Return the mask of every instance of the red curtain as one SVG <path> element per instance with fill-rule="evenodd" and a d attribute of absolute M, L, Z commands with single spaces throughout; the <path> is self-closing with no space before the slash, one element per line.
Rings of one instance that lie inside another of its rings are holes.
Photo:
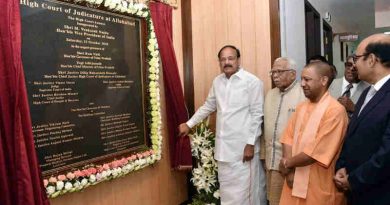
<path fill-rule="evenodd" d="M 41 174 L 36 155 L 33 138 L 26 90 L 21 59 L 21 27 L 19 7 L 19 0 L 0 0 L 0 205 L 49 205 L 43 185 Z"/>
<path fill-rule="evenodd" d="M 149 5 L 152 19 L 157 39 L 162 62 L 166 103 L 167 123 L 168 127 L 170 151 L 171 167 L 180 170 L 187 170 L 192 168 L 192 161 L 190 143 L 188 136 L 182 138 L 178 137 L 178 133 L 177 126 L 181 123 L 188 121 L 188 113 L 185 105 L 182 87 L 179 75 L 177 63 L 174 51 L 172 33 L 172 8 L 168 5 L 158 2 L 151 2 Z"/>

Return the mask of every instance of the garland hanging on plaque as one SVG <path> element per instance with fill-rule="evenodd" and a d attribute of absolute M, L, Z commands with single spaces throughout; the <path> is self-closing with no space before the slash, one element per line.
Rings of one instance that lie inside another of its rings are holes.
<path fill-rule="evenodd" d="M 150 147 L 139 152 L 132 153 L 109 162 L 100 164 L 90 163 L 78 169 L 74 169 L 64 172 L 60 170 L 60 175 L 53 174 L 44 178 L 44 185 L 49 198 L 53 198 L 63 194 L 82 190 L 87 187 L 105 181 L 124 176 L 128 174 L 153 164 L 161 159 L 162 146 L 161 125 L 160 95 L 159 82 L 159 71 L 160 67 L 158 46 L 149 9 L 144 3 L 135 3 L 122 0 L 62 0 L 65 2 L 100 9 L 107 10 L 111 13 L 140 17 L 146 19 L 147 34 L 146 47 L 147 53 L 146 58 L 147 64 L 147 78 L 146 97 L 147 105 L 146 112 L 148 129 L 147 133 L 150 133 Z M 38 7 L 57 12 L 68 12 L 60 7 L 55 7 L 44 3 L 39 5 L 36 1 L 21 0 L 21 4 L 30 8 Z M 92 18 L 97 18 L 101 16 L 82 11 L 78 11 L 77 15 Z M 83 28 L 88 36 L 92 38 L 98 35 L 106 35 L 101 33 L 94 34 L 92 29 Z M 57 29 L 57 33 L 65 33 L 69 31 L 65 29 Z M 76 40 L 69 38 L 66 41 L 76 41 L 72 46 L 78 45 Z M 87 117 L 93 114 L 87 113 L 81 113 L 78 115 L 83 115 Z M 88 58 L 87 54 L 80 53 L 80 57 Z M 118 90 L 122 88 L 118 83 L 112 86 L 117 86 Z M 67 125 L 61 124 L 58 126 L 76 126 L 71 124 Z M 126 24 L 129 22 L 118 22 L 110 21 L 116 23 Z M 96 72 L 96 76 L 103 77 L 100 73 Z M 96 43 L 87 38 L 90 44 Z M 79 25 L 83 25 L 83 21 L 78 21 Z M 48 127 L 53 129 L 57 126 L 53 124 L 53 127 Z M 77 28 L 73 30 L 77 35 Z M 92 65 L 82 65 L 86 67 Z M 47 1 L 51 3 L 56 1 Z M 119 18 L 115 21 L 121 21 Z M 114 73 L 114 71 L 105 75 Z M 92 47 L 95 49 L 99 47 Z"/>

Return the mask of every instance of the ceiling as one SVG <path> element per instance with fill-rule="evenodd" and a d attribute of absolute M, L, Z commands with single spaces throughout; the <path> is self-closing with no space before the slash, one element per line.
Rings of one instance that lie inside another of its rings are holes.
<path fill-rule="evenodd" d="M 375 29 L 375 1 L 373 0 L 311 0 L 311 2 L 321 5 L 322 9 L 330 12 L 332 16 L 332 20 L 331 23 L 334 33 L 351 32 L 355 32 L 359 34 L 359 36 L 364 37 L 374 33 L 390 31 L 390 27 Z M 383 8 L 383 4 L 390 8 L 390 0 L 375 0 L 381 2 Z"/>

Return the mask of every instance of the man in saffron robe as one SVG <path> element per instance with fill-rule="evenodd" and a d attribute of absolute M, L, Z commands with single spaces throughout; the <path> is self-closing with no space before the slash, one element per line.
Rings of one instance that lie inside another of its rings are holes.
<path fill-rule="evenodd" d="M 335 170 L 335 164 L 342 145 L 347 126 L 348 120 L 347 114 L 344 108 L 337 100 L 330 96 L 328 89 L 333 80 L 333 76 L 331 68 L 328 64 L 321 62 L 316 62 L 308 65 L 303 69 L 301 77 L 301 85 L 307 100 L 298 105 L 296 112 L 290 119 L 281 139 L 283 146 L 283 157 L 280 162 L 280 170 L 282 174 L 286 175 L 286 179 L 281 196 L 280 205 L 338 205 L 347 203 L 343 194 L 338 190 L 333 182 L 333 177 Z"/>

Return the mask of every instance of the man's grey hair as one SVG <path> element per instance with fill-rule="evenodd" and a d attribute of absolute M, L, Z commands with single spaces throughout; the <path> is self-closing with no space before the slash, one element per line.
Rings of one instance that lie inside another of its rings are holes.
<path fill-rule="evenodd" d="M 274 62 L 281 61 L 287 61 L 289 65 L 289 69 L 297 70 L 297 65 L 296 61 L 288 57 L 281 57 L 277 58 Z"/>

